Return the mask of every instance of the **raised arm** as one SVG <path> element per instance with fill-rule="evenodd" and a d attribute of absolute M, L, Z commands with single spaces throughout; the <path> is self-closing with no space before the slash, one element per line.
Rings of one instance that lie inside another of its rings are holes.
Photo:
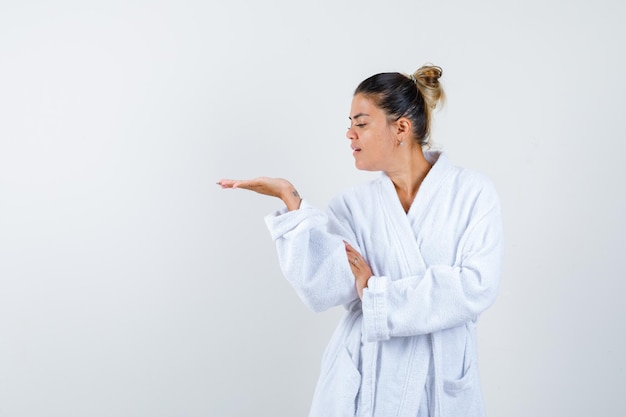
<path fill-rule="evenodd" d="M 258 177 L 250 180 L 236 180 L 222 179 L 217 183 L 223 188 L 252 190 L 260 194 L 281 198 L 286 207 L 264 218 L 276 245 L 279 262 L 282 272 L 306 305 L 314 311 L 322 311 L 332 307 L 349 303 L 357 298 L 355 283 L 346 254 L 346 241 L 354 242 L 354 237 L 350 227 L 343 223 L 331 212 L 325 212 L 307 204 L 289 181 L 279 178 Z"/>
<path fill-rule="evenodd" d="M 282 210 L 266 217 L 266 223 L 276 244 L 279 262 L 284 275 L 294 288 L 302 300 L 311 310 L 319 312 L 338 305 L 345 305 L 358 298 L 355 283 L 346 254 L 345 241 L 354 241 L 353 233 L 328 213 L 309 205 L 304 199 L 299 210 L 288 212 Z"/>
<path fill-rule="evenodd" d="M 280 178 L 259 177 L 247 180 L 240 180 L 222 179 L 216 183 L 224 189 L 244 189 L 253 191 L 261 194 L 279 198 L 284 202 L 288 210 L 291 211 L 299 209 L 302 199 L 296 189 L 288 180 Z"/>

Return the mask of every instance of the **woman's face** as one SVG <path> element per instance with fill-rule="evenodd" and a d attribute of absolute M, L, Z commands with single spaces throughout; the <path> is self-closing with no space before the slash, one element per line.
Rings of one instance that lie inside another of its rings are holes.
<path fill-rule="evenodd" d="M 389 124 L 385 112 L 376 106 L 373 100 L 361 94 L 357 94 L 353 98 L 350 113 L 350 126 L 345 136 L 350 140 L 356 167 L 361 170 L 374 171 L 387 171 L 393 168 L 395 160 L 394 153 L 398 144 L 398 138 L 394 131 L 394 123 Z"/>

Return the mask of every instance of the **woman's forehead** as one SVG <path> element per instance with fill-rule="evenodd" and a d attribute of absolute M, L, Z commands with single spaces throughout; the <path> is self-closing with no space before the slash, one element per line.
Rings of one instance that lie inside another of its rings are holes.
<path fill-rule="evenodd" d="M 359 117 L 374 116 L 383 111 L 377 107 L 373 99 L 362 94 L 358 94 L 353 97 L 349 119 L 353 120 Z"/>

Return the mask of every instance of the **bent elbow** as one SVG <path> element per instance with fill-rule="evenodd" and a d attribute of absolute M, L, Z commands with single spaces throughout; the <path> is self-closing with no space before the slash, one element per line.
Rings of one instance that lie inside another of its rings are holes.
<path fill-rule="evenodd" d="M 489 308 L 495 303 L 499 290 L 499 281 L 497 273 L 482 273 L 477 270 L 471 271 L 467 269 L 464 271 L 466 280 L 463 281 L 463 291 L 470 310 L 474 314 L 479 315 Z"/>
<path fill-rule="evenodd" d="M 498 293 L 497 288 L 492 287 L 488 287 L 483 289 L 478 296 L 475 297 L 475 300 L 471 309 L 474 314 L 479 315 L 486 311 L 488 309 L 495 303 Z"/>
<path fill-rule="evenodd" d="M 298 293 L 299 297 L 308 309 L 315 313 L 319 313 L 323 312 L 327 310 L 331 307 L 327 300 L 322 299 L 314 293 L 300 290 Z"/>

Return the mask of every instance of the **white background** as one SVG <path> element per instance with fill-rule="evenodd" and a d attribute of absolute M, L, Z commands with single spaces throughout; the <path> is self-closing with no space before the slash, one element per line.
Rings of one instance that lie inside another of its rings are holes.
<path fill-rule="evenodd" d="M 323 207 L 339 190 L 372 177 L 355 169 L 345 135 L 352 91 L 363 78 L 382 71 L 411 72 L 428 61 L 443 67 L 448 106 L 435 116 L 434 141 L 455 163 L 487 173 L 499 187 L 505 216 L 506 258 L 500 295 L 494 307 L 484 314 L 479 330 L 481 372 L 489 416 L 623 416 L 626 412 L 625 388 L 624 251 L 626 247 L 626 214 L 624 100 L 626 96 L 625 9 L 619 0 L 573 1 L 372 1 L 368 0 L 266 1 L 55 1 L 0 1 L 0 417 L 105 416 L 306 416 L 323 351 L 342 310 L 309 313 L 282 277 L 263 216 L 280 207 L 279 201 L 241 191 L 221 190 L 214 183 L 222 177 L 281 176 L 289 178 L 309 201 Z"/>

